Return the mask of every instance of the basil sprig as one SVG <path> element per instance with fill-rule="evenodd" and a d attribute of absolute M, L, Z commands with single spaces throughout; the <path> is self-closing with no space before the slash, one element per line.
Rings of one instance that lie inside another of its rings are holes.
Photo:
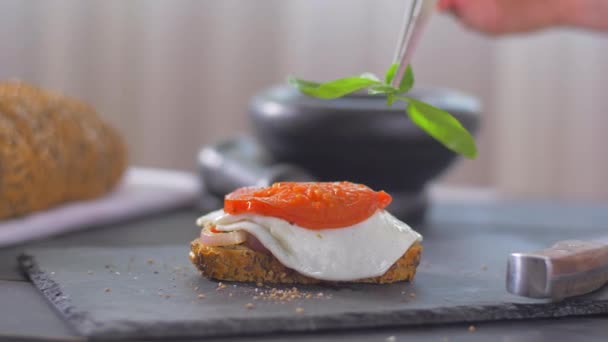
<path fill-rule="evenodd" d="M 287 79 L 289 83 L 303 93 L 309 96 L 322 99 L 335 99 L 367 88 L 369 94 L 385 94 L 387 99 L 387 106 L 391 107 L 395 101 L 402 101 L 408 104 L 406 112 L 411 121 L 447 148 L 470 159 L 475 159 L 477 155 L 477 149 L 475 141 L 471 133 L 465 129 L 457 119 L 447 112 L 419 100 L 404 95 L 413 87 L 415 78 L 411 66 L 407 68 L 399 84 L 398 88 L 391 85 L 399 64 L 394 64 L 387 70 L 383 81 L 373 74 L 367 73 L 358 76 L 343 78 L 323 83 L 302 80 L 292 76 Z"/>

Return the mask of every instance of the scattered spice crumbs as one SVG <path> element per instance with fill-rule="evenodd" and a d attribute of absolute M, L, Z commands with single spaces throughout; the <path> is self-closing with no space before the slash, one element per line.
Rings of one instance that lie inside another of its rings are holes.
<path fill-rule="evenodd" d="M 266 300 L 272 300 L 282 302 L 286 302 L 298 299 L 302 299 L 303 295 L 297 288 L 294 287 L 290 289 L 281 289 L 273 288 L 269 290 L 265 291 L 259 291 L 257 295 L 253 298 L 260 298 Z"/>

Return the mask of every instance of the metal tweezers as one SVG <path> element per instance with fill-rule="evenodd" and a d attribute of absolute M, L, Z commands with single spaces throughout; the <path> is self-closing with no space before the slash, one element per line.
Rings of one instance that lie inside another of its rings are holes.
<path fill-rule="evenodd" d="M 398 43 L 395 55 L 394 62 L 399 65 L 392 83 L 392 87 L 399 87 L 399 84 L 411 60 L 412 56 L 421 34 L 429 18 L 436 8 L 437 4 L 437 0 L 411 0 L 411 5 L 407 9 L 405 14 L 403 26 L 399 36 Z"/>

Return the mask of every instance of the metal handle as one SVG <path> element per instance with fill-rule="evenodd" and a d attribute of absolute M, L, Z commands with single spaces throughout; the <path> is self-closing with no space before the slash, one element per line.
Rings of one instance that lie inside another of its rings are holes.
<path fill-rule="evenodd" d="M 585 294 L 596 290 L 608 283 L 608 245 L 597 242 L 573 241 L 561 241 L 550 248 L 532 253 L 514 253 L 510 255 L 507 267 L 507 290 L 513 294 L 535 298 L 550 298 L 557 300 Z"/>

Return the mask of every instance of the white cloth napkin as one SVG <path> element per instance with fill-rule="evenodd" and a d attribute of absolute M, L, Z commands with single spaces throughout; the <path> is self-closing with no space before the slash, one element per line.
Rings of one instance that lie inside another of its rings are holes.
<path fill-rule="evenodd" d="M 70 203 L 44 211 L 13 219 L 0 221 L 0 247 L 21 243 L 26 241 L 96 226 L 114 223 L 159 211 L 182 207 L 194 204 L 199 199 L 200 184 L 196 176 L 190 173 L 156 169 L 130 168 L 119 186 L 112 193 L 93 200 Z"/>

